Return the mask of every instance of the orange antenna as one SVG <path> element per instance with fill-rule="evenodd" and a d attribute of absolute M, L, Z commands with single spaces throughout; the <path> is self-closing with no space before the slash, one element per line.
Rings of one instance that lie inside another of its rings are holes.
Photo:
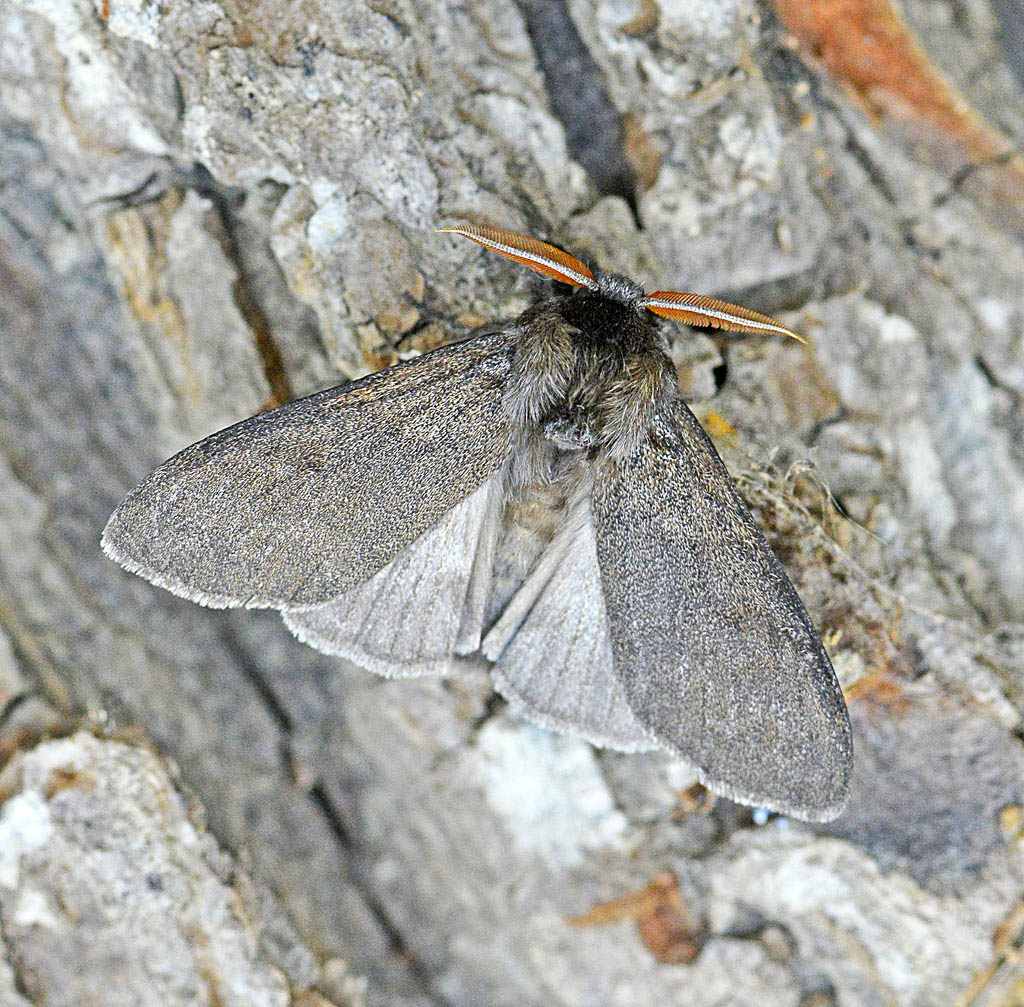
<path fill-rule="evenodd" d="M 487 248 L 524 265 L 540 274 L 568 284 L 596 289 L 598 284 L 589 268 L 571 255 L 547 243 L 525 236 L 495 228 L 470 225 L 462 225 L 439 229 L 444 232 L 456 233 L 469 238 Z"/>
<path fill-rule="evenodd" d="M 696 326 L 751 333 L 774 333 L 792 337 L 803 343 L 805 339 L 769 316 L 707 296 L 691 293 L 657 291 L 643 297 L 638 303 L 657 315 Z"/>

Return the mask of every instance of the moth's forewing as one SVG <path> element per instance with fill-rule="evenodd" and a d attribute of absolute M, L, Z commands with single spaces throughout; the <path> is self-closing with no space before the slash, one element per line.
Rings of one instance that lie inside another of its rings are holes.
<path fill-rule="evenodd" d="M 662 741 L 693 765 L 710 788 L 737 800 L 812 820 L 826 820 L 838 814 L 846 799 L 852 765 L 852 740 L 845 704 L 832 666 L 799 598 L 734 489 L 722 461 L 692 413 L 678 400 L 660 410 L 645 446 L 628 461 L 599 468 L 593 496 L 599 562 L 612 639 L 615 669 L 637 718 Z"/>
<path fill-rule="evenodd" d="M 125 498 L 108 522 L 102 542 L 106 552 L 125 567 L 182 596 L 213 606 L 289 607 L 322 604 L 372 576 L 496 472 L 510 454 L 510 431 L 502 412 L 503 392 L 510 372 L 512 348 L 507 334 L 497 332 L 450 345 L 351 384 L 331 389 L 244 421 L 189 447 L 162 465 Z"/>

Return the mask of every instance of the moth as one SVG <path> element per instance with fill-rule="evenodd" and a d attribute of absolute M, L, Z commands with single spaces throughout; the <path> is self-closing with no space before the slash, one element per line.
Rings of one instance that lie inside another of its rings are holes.
<path fill-rule="evenodd" d="M 469 225 L 447 228 L 564 285 L 507 324 L 245 420 L 187 448 L 160 466 L 123 500 L 106 525 L 101 546 L 121 566 L 182 597 L 213 607 L 272 607 L 300 641 L 392 677 L 445 674 L 456 656 L 480 651 L 491 661 L 494 686 L 516 712 L 535 723 L 627 753 L 663 747 L 690 764 L 709 789 L 737 801 L 809 820 L 833 819 L 847 800 L 853 746 L 846 706 L 831 663 L 800 599 L 741 499 L 708 436 L 680 397 L 658 317 L 749 333 L 796 335 L 766 315 L 701 295 L 661 291 L 648 294 L 626 277 L 598 271 L 548 243 L 496 229 Z"/>

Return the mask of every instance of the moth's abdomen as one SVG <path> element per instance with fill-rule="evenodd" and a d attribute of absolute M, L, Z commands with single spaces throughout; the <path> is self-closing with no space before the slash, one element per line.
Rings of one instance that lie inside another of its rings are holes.
<path fill-rule="evenodd" d="M 577 450 L 565 450 L 554 443 L 545 435 L 544 428 L 534 428 L 520 439 L 504 473 L 505 502 L 494 564 L 494 586 L 488 608 L 488 624 L 499 615 L 536 563 L 566 519 L 567 514 L 582 491 L 580 481 L 588 475 L 588 454 Z"/>

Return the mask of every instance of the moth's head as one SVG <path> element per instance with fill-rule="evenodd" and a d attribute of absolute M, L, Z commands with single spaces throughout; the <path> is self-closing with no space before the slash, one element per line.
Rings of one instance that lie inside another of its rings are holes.
<path fill-rule="evenodd" d="M 495 228 L 472 225 L 461 225 L 440 230 L 462 235 L 549 278 L 604 296 L 642 312 L 649 311 L 657 315 L 696 326 L 752 333 L 788 335 L 802 342 L 801 337 L 769 316 L 704 295 L 669 291 L 657 291 L 648 295 L 632 280 L 615 273 L 594 273 L 581 261 L 554 246 L 536 239 Z"/>
<path fill-rule="evenodd" d="M 596 277 L 596 290 L 604 296 L 640 311 L 645 310 L 640 303 L 644 296 L 643 288 L 634 281 L 620 274 L 599 272 Z"/>

